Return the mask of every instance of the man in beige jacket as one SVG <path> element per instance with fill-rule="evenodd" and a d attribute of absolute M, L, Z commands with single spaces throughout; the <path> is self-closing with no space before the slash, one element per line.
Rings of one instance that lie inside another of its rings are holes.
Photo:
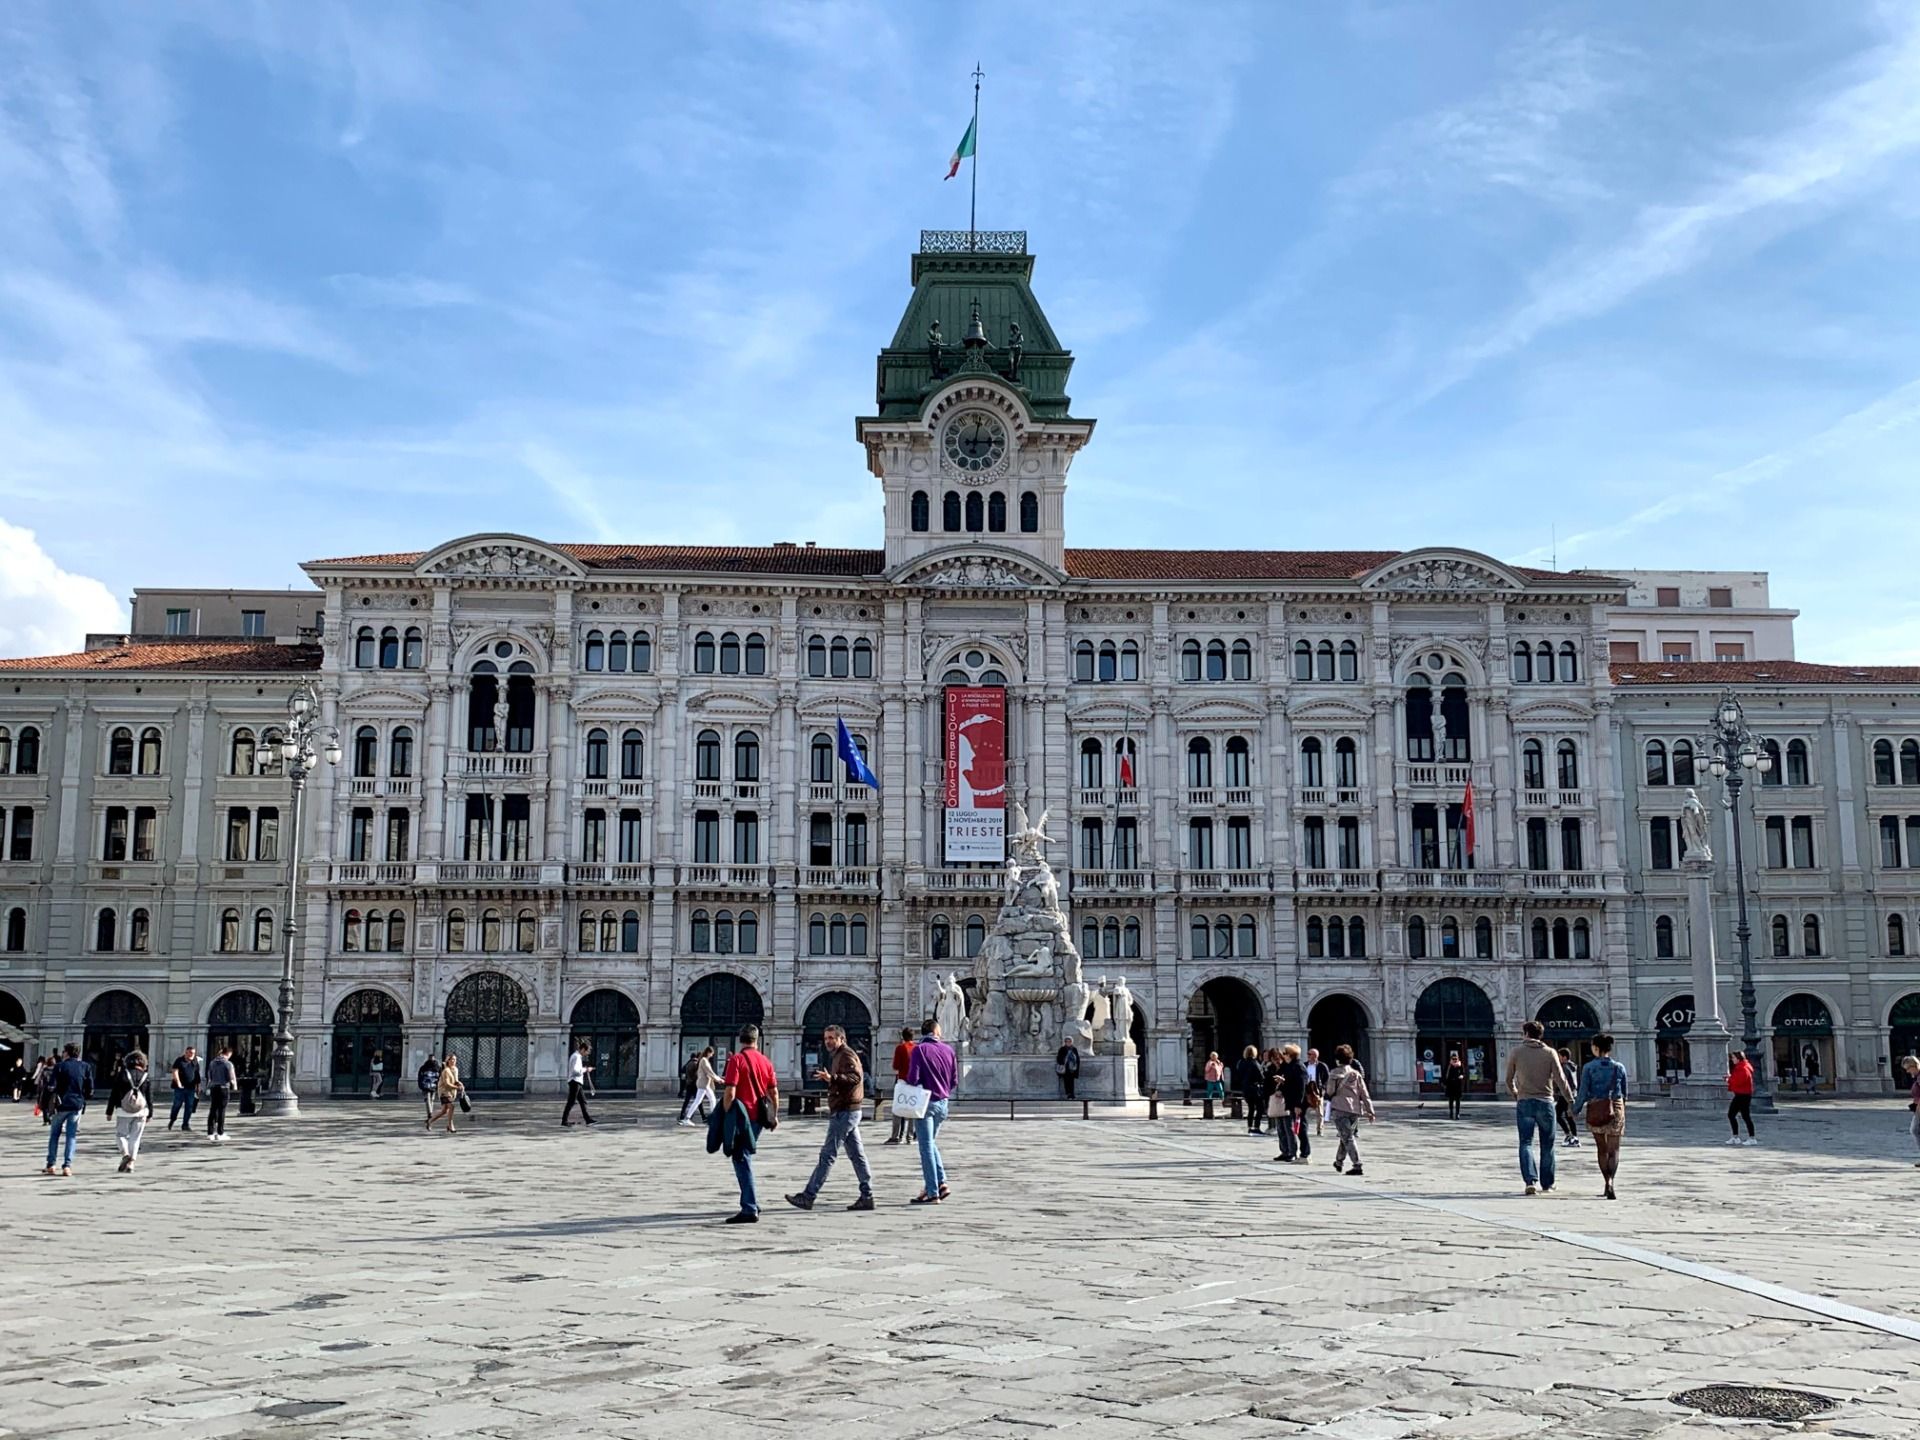
<path fill-rule="evenodd" d="M 1555 1096 L 1561 1096 L 1570 1104 L 1572 1099 L 1557 1053 L 1543 1042 L 1544 1026 L 1534 1019 L 1523 1023 L 1523 1044 L 1510 1052 L 1504 1073 L 1507 1088 L 1515 1099 L 1519 1144 L 1519 1165 L 1527 1195 L 1552 1192 L 1555 1180 Z M 1534 1132 L 1539 1134 L 1539 1159 L 1537 1176 L 1533 1150 Z"/>

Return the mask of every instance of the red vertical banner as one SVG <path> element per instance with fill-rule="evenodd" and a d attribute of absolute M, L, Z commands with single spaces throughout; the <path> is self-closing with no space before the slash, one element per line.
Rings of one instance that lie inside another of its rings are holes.
<path fill-rule="evenodd" d="M 949 861 L 1000 861 L 1005 858 L 1006 756 L 1006 701 L 1004 688 L 952 686 L 945 689 L 945 858 Z"/>

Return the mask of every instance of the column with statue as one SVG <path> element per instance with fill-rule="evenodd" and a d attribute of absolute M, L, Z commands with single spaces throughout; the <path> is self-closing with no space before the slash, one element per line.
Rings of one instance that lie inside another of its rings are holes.
<path fill-rule="evenodd" d="M 1687 1036 L 1691 1073 L 1671 1086 L 1665 1101 L 1670 1107 L 1685 1109 L 1721 1109 L 1728 1102 L 1725 1084 L 1726 1056 L 1734 1041 L 1720 1009 L 1712 885 L 1714 866 L 1710 822 L 1705 806 L 1693 789 L 1687 791 L 1679 823 L 1686 850 L 1680 866 L 1685 878 L 1694 1014 Z"/>

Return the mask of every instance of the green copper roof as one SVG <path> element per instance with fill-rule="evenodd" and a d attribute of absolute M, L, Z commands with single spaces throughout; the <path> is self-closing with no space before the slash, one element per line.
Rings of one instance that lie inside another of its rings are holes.
<path fill-rule="evenodd" d="M 1030 287 L 1033 257 L 1025 252 L 1024 232 L 922 232 L 922 246 L 912 259 L 913 293 L 890 345 L 879 354 L 877 366 L 878 419 L 901 419 L 917 415 L 926 396 L 956 374 L 985 369 L 1020 388 L 1037 418 L 1070 418 L 1070 401 L 1066 391 L 1073 355 L 1062 347 Z M 976 304 L 987 343 L 976 351 L 964 345 Z M 942 343 L 937 361 L 930 339 L 930 329 L 938 321 Z M 1012 338 L 1018 325 L 1020 353 L 1015 367 Z"/>

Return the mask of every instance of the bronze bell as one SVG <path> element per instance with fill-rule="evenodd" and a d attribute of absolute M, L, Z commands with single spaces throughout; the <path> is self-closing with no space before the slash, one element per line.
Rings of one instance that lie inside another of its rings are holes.
<path fill-rule="evenodd" d="M 968 348 L 984 348 L 988 343 L 981 319 L 979 303 L 976 299 L 972 304 L 970 319 L 962 343 Z"/>

